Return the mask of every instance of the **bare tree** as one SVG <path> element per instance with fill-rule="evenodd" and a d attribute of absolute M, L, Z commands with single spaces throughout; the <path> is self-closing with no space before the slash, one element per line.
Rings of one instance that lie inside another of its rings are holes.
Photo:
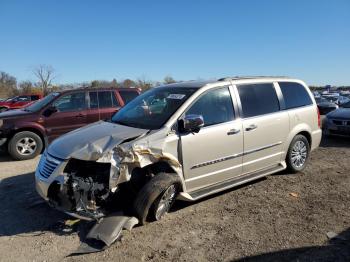
<path fill-rule="evenodd" d="M 122 86 L 126 88 L 129 88 L 135 86 L 136 84 L 133 80 L 129 79 L 125 79 L 123 82 Z"/>
<path fill-rule="evenodd" d="M 33 91 L 33 87 L 34 89 L 33 83 L 30 81 L 22 81 L 19 85 L 19 87 L 21 91 L 22 94 L 31 94 Z"/>
<path fill-rule="evenodd" d="M 0 97 L 5 98 L 10 97 L 8 96 L 13 96 L 18 94 L 17 83 L 17 82 L 16 78 L 4 72 L 0 72 Z"/>
<path fill-rule="evenodd" d="M 168 75 L 168 77 L 167 75 L 164 79 L 164 83 L 169 84 L 177 82 L 172 78 L 172 77 Z"/>
<path fill-rule="evenodd" d="M 55 71 L 53 67 L 49 65 L 38 65 L 33 71 L 34 75 L 38 78 L 40 86 L 41 86 L 43 94 L 45 95 L 48 93 L 48 89 L 51 85 L 53 80 L 55 77 Z"/>
<path fill-rule="evenodd" d="M 144 77 L 142 77 L 138 79 L 136 83 L 136 86 L 142 90 L 143 91 L 145 91 L 153 87 L 153 85 L 152 81 L 146 80 L 146 78 Z"/>

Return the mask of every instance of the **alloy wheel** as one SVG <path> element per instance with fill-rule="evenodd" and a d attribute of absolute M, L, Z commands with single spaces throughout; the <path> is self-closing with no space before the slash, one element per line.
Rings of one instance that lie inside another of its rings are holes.
<path fill-rule="evenodd" d="M 16 149 L 19 154 L 24 155 L 29 155 L 33 154 L 36 150 L 37 148 L 37 144 L 35 140 L 33 138 L 29 137 L 23 137 L 25 138 L 21 138 L 16 144 Z"/>

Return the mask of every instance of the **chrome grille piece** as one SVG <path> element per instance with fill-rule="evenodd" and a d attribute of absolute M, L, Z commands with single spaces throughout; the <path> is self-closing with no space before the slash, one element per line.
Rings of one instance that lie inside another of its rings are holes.
<path fill-rule="evenodd" d="M 57 167 L 57 166 L 63 162 L 63 160 L 53 157 L 47 154 L 43 154 L 40 160 L 38 167 L 38 169 L 40 176 L 46 179 L 48 179 L 53 172 Z"/>

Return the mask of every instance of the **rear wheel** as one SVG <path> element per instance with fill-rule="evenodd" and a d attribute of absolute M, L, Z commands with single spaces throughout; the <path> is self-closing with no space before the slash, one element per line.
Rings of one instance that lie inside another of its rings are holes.
<path fill-rule="evenodd" d="M 134 208 L 136 215 L 142 225 L 147 221 L 159 220 L 169 211 L 175 200 L 179 192 L 180 185 L 180 181 L 179 177 L 175 174 L 159 173 L 142 187 L 135 200 L 134 204 Z"/>
<path fill-rule="evenodd" d="M 43 143 L 40 137 L 36 134 L 32 132 L 28 131 L 23 131 L 15 134 L 11 139 L 8 144 L 8 151 L 11 156 L 16 160 L 24 160 L 31 159 L 35 157 L 40 154 L 43 148 Z"/>
<path fill-rule="evenodd" d="M 286 161 L 288 170 L 293 173 L 302 172 L 300 171 L 304 170 L 309 159 L 310 147 L 309 143 L 306 137 L 302 135 L 298 135 L 293 138 L 293 139 L 288 150 Z"/>

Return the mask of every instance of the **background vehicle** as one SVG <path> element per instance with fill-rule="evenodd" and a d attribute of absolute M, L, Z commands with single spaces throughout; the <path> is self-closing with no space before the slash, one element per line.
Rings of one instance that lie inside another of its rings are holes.
<path fill-rule="evenodd" d="M 323 127 L 325 136 L 326 135 L 335 135 L 350 136 L 350 102 L 345 103 L 341 106 L 343 107 L 333 111 L 326 115 L 326 119 L 325 119 Z"/>
<path fill-rule="evenodd" d="M 324 115 L 332 111 L 337 109 L 339 106 L 335 103 L 330 101 L 330 100 L 323 97 L 315 97 L 316 102 L 320 113 L 322 115 Z"/>
<path fill-rule="evenodd" d="M 13 97 L 1 102 L 0 103 L 0 112 L 5 111 L 11 109 L 17 109 L 22 108 L 42 98 L 43 96 L 40 94 L 29 94 L 27 95 L 22 95 Z"/>
<path fill-rule="evenodd" d="M 13 158 L 19 160 L 30 159 L 41 153 L 44 147 L 61 135 L 88 124 L 101 120 L 108 119 L 123 106 L 135 97 L 139 95 L 140 90 L 131 88 L 125 89 L 79 89 L 52 93 L 40 100 L 28 106 L 21 109 L 7 111 L 0 114 L 0 145 L 7 145 L 8 151 Z"/>
<path fill-rule="evenodd" d="M 39 194 L 53 205 L 75 216 L 88 219 L 96 219 L 104 216 L 118 205 L 119 192 L 124 192 L 121 202 L 125 203 L 125 195 L 132 204 L 134 213 L 142 224 L 149 219 L 159 220 L 169 209 L 176 198 L 192 201 L 285 169 L 293 173 L 302 171 L 306 166 L 311 151 L 318 147 L 321 139 L 320 118 L 316 104 L 309 89 L 302 81 L 285 78 L 256 77 L 258 78 L 228 78 L 207 82 L 182 82 L 152 89 L 139 96 L 113 116 L 111 122 L 99 122 L 63 136 L 53 142 L 42 156 L 36 172 L 36 187 Z"/>

